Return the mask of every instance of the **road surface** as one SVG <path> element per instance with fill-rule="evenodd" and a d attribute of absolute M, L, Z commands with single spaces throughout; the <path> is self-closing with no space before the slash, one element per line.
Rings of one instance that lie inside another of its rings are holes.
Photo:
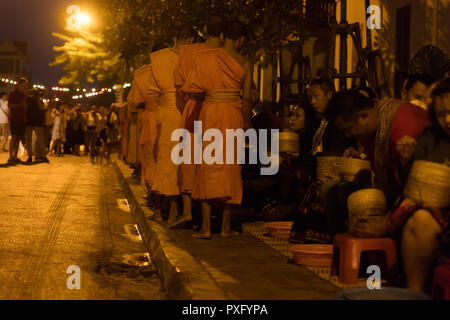
<path fill-rule="evenodd" d="M 22 165 L 8 168 L 0 168 L 0 299 L 61 299 L 65 300 L 80 299 L 149 299 L 153 300 L 166 299 L 161 287 L 161 283 L 141 241 L 140 236 L 112 166 L 89 163 L 89 158 L 66 155 L 60 158 L 50 157 L 51 164 L 41 164 L 29 166 Z M 0 153 L 0 163 L 5 163 L 7 159 L 6 153 Z"/>

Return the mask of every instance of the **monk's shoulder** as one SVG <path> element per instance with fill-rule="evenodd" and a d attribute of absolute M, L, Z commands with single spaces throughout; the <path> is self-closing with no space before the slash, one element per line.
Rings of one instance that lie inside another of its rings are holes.
<path fill-rule="evenodd" d="M 210 59 L 217 57 L 219 52 L 218 49 L 204 49 L 206 50 L 201 50 L 194 53 L 193 55 L 193 59 L 196 61 L 204 62 Z"/>
<path fill-rule="evenodd" d="M 180 54 L 173 49 L 173 48 L 165 48 L 158 51 L 151 53 L 151 59 L 153 62 L 153 59 L 159 59 L 167 57 L 168 56 L 176 55 Z"/>
<path fill-rule="evenodd" d="M 145 65 L 141 67 L 134 72 L 134 75 L 135 77 L 144 74 L 142 73 L 146 73 L 149 72 L 151 68 L 150 64 L 146 64 L 148 65 Z"/>

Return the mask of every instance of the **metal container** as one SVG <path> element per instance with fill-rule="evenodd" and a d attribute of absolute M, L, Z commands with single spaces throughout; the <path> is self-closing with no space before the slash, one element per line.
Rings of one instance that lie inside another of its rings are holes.
<path fill-rule="evenodd" d="M 305 266 L 316 267 L 331 267 L 332 261 L 333 249 L 333 245 L 309 244 L 300 244 L 296 245 L 292 245 L 289 251 L 293 252 L 294 259 L 297 264 Z"/>
<path fill-rule="evenodd" d="M 445 165 L 427 161 L 419 160 L 414 162 L 408 178 L 407 184 L 404 190 L 404 195 L 419 204 L 443 208 L 450 206 L 450 167 Z"/>

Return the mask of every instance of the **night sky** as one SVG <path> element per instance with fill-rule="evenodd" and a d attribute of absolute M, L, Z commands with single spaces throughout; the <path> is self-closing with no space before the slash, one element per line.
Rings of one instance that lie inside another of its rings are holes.
<path fill-rule="evenodd" d="M 52 36 L 52 32 L 59 32 L 64 33 L 65 19 L 67 17 L 66 8 L 70 5 L 75 4 L 80 5 L 81 1 L 71 0 L 0 0 L 0 40 L 7 39 L 13 40 L 28 41 L 29 45 L 29 63 L 26 67 L 32 74 L 32 83 L 40 84 L 49 87 L 57 85 L 58 80 L 64 75 L 60 67 L 50 67 L 48 64 L 54 60 L 55 54 L 52 48 L 56 45 L 61 45 L 62 41 Z"/>

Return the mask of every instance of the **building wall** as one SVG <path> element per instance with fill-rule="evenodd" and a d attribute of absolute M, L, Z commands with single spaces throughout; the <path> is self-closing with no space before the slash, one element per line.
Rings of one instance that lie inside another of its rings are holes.
<path fill-rule="evenodd" d="M 381 30 L 371 30 L 372 49 L 380 49 L 384 68 L 386 73 L 389 95 L 394 95 L 394 83 L 396 48 L 396 18 L 397 10 L 411 4 L 410 42 L 409 56 L 410 60 L 418 50 L 425 45 L 432 44 L 441 48 L 450 56 L 450 0 L 371 0 L 370 4 L 379 6 L 381 10 Z M 363 48 L 367 46 L 367 28 L 365 0 L 347 0 L 347 23 L 360 23 L 360 31 Z M 329 35 L 317 31 L 315 42 L 311 51 L 312 72 L 313 78 L 324 64 L 325 54 L 329 47 Z M 263 71 L 264 84 L 262 95 L 265 99 L 271 100 L 272 92 L 272 84 L 274 73 L 271 68 Z M 347 72 L 355 71 L 357 61 L 357 54 L 350 37 L 347 41 L 348 54 L 347 61 Z M 335 68 L 339 69 L 340 38 L 336 37 Z M 341 1 L 337 1 L 336 14 L 337 21 L 341 22 Z M 351 80 L 347 81 L 347 87 L 351 87 Z M 337 79 L 335 85 L 339 85 Z M 275 71 L 278 66 L 274 65 Z"/>

